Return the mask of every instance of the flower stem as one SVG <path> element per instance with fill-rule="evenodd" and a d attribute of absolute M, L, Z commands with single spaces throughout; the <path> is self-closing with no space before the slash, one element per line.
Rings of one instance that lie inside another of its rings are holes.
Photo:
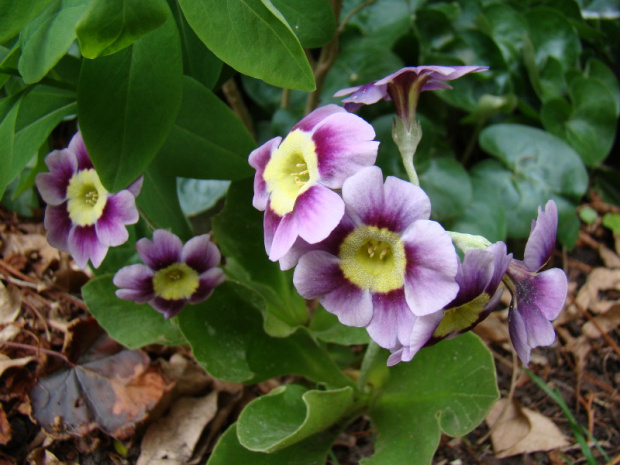
<path fill-rule="evenodd" d="M 410 181 L 415 185 L 420 185 L 419 178 L 414 166 L 414 158 L 417 148 L 422 136 L 421 124 L 417 121 L 413 121 L 409 128 L 401 117 L 395 117 L 393 124 L 392 133 L 393 139 L 397 146 L 401 155 L 402 161 Z"/>
<path fill-rule="evenodd" d="M 358 388 L 360 391 L 364 391 L 370 369 L 371 369 L 380 351 L 379 345 L 375 342 L 371 340 L 367 347 L 362 363 L 359 377 L 357 383 Z"/>

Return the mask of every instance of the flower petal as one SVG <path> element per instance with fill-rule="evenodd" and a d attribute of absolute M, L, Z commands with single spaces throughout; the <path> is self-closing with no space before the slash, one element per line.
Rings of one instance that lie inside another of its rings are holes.
<path fill-rule="evenodd" d="M 71 230 L 68 239 L 69 251 L 79 268 L 85 269 L 89 258 L 94 268 L 98 268 L 105 257 L 107 253 L 108 247 L 100 242 L 94 226 L 74 226 Z"/>
<path fill-rule="evenodd" d="M 518 356 L 525 365 L 529 365 L 531 348 L 527 342 L 527 335 L 525 325 L 521 316 L 517 311 L 509 311 L 509 333 L 512 344 Z"/>
<path fill-rule="evenodd" d="M 409 340 L 407 344 L 395 352 L 388 358 L 387 365 L 392 366 L 402 361 L 405 362 L 411 361 L 418 351 L 426 345 L 439 325 L 443 315 L 442 310 L 420 317 L 414 317 L 414 320 Z"/>
<path fill-rule="evenodd" d="M 415 317 L 408 306 L 402 289 L 398 289 L 387 293 L 377 293 L 372 296 L 373 308 L 373 314 L 372 319 L 368 325 L 367 330 L 371 338 L 380 346 L 384 348 L 391 349 L 404 345 L 408 345 L 414 322 L 417 317 Z"/>
<path fill-rule="evenodd" d="M 330 104 L 318 108 L 313 111 L 307 115 L 294 126 L 291 130 L 291 132 L 297 129 L 302 130 L 306 132 L 310 132 L 321 122 L 326 118 L 331 115 L 337 113 L 346 113 L 345 109 L 334 104 Z"/>
<path fill-rule="evenodd" d="M 57 206 L 66 200 L 67 189 L 70 181 L 77 170 L 77 159 L 73 153 L 66 149 L 64 150 L 57 150 L 52 152 L 46 157 L 45 162 L 51 172 L 47 173 L 40 173 L 36 175 L 35 182 L 43 200 L 49 205 Z"/>
<path fill-rule="evenodd" d="M 198 288 L 196 290 L 189 298 L 189 303 L 194 304 L 199 303 L 207 299 L 212 293 L 214 289 L 225 281 L 226 277 L 223 271 L 218 268 L 211 268 L 200 276 Z"/>
<path fill-rule="evenodd" d="M 268 255 L 270 255 L 273 241 L 276 232 L 283 218 L 278 215 L 267 205 L 265 211 L 263 223 L 264 233 L 264 241 L 265 249 Z"/>
<path fill-rule="evenodd" d="M 116 292 L 117 297 L 124 300 L 130 300 L 139 303 L 145 303 L 154 298 L 155 296 L 152 279 L 154 274 L 152 270 L 146 266 L 141 264 L 135 264 L 121 268 L 115 275 L 113 279 L 114 285 L 120 288 Z"/>
<path fill-rule="evenodd" d="M 518 302 L 530 302 L 540 310 L 547 320 L 553 320 L 558 317 L 564 307 L 568 289 L 568 286 L 566 274 L 559 268 L 553 268 L 536 275 L 532 280 L 532 292 L 529 292 L 527 296 L 517 293 Z"/>
<path fill-rule="evenodd" d="M 525 248 L 524 262 L 529 271 L 538 271 L 548 261 L 553 251 L 555 246 L 558 222 L 557 206 L 553 200 L 549 200 L 546 205 L 544 213 L 539 206 L 537 220 L 532 222 L 532 229 Z"/>
<path fill-rule="evenodd" d="M 186 299 L 170 300 L 164 299 L 160 297 L 156 297 L 148 303 L 157 311 L 163 314 L 165 319 L 169 319 L 175 316 L 181 312 L 187 303 Z"/>
<path fill-rule="evenodd" d="M 299 294 L 306 299 L 310 300 L 321 297 L 333 291 L 339 286 L 345 285 L 346 281 L 339 266 L 339 258 L 325 251 L 313 251 L 304 255 L 300 258 L 294 273 L 293 282 Z"/>
<path fill-rule="evenodd" d="M 440 310 L 456 296 L 459 287 L 455 280 L 458 266 L 458 257 L 449 236 L 438 223 L 428 220 L 418 220 L 409 227 L 402 236 L 407 257 L 407 266 L 405 274 L 405 294 L 410 308 L 416 316 L 423 316 Z"/>
<path fill-rule="evenodd" d="M 218 265 L 221 260 L 221 255 L 219 249 L 210 240 L 210 234 L 203 234 L 203 235 L 192 237 L 183 247 L 181 255 L 181 261 L 185 263 L 200 274 Z"/>
<path fill-rule="evenodd" d="M 140 176 L 140 177 L 126 188 L 134 197 L 137 197 L 140 193 L 143 185 L 144 177 L 145 176 Z"/>
<path fill-rule="evenodd" d="M 264 174 L 265 168 L 273 153 L 279 146 L 282 139 L 281 137 L 275 137 L 250 153 L 249 163 L 256 171 L 254 182 L 254 190 L 253 205 L 257 210 L 264 211 L 267 207 L 269 195 L 267 191 L 267 185 L 264 179 Z"/>
<path fill-rule="evenodd" d="M 82 135 L 79 130 L 73 137 L 70 142 L 68 148 L 76 156 L 79 170 L 92 169 L 94 167 L 86 149 Z"/>
<path fill-rule="evenodd" d="M 143 262 L 152 269 L 157 270 L 164 268 L 174 263 L 180 262 L 183 245 L 182 241 L 174 234 L 166 230 L 158 229 L 153 232 L 153 241 L 146 238 L 139 239 L 136 244 L 136 248 Z"/>
<path fill-rule="evenodd" d="M 320 299 L 320 302 L 327 311 L 336 315 L 341 323 L 348 326 L 361 327 L 367 326 L 371 321 L 373 314 L 372 294 L 367 290 L 363 290 L 346 280 L 345 279 L 344 283 Z"/>
<path fill-rule="evenodd" d="M 68 237 L 73 226 L 66 205 L 56 206 L 48 205 L 45 210 L 44 225 L 45 229 L 48 231 L 47 238 L 48 242 L 54 247 L 60 250 L 67 252 L 69 251 Z"/>
<path fill-rule="evenodd" d="M 347 105 L 351 106 L 354 105 L 358 107 L 375 103 L 387 97 L 387 85 L 378 85 L 374 82 L 369 83 L 362 86 L 359 86 L 340 90 L 333 95 L 335 97 L 340 97 L 348 95 L 350 96 L 341 101 L 346 104 L 344 109 L 348 109 Z"/>
<path fill-rule="evenodd" d="M 137 222 L 139 217 L 135 202 L 135 198 L 131 192 L 127 190 L 123 190 L 115 194 L 108 196 L 102 215 L 95 224 L 97 235 L 102 244 L 109 246 L 117 246 L 122 244 L 127 241 L 128 237 L 127 224 L 133 224 Z"/>

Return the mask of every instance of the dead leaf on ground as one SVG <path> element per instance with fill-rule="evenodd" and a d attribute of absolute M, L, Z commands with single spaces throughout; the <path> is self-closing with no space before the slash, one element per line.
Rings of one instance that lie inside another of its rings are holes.
<path fill-rule="evenodd" d="M 12 257 L 20 256 L 27 257 L 37 276 L 41 277 L 50 265 L 60 259 L 60 254 L 59 250 L 51 246 L 48 242 L 44 234 L 8 234 L 4 237 L 5 241 L 2 250 L 2 255 L 11 261 Z"/>
<path fill-rule="evenodd" d="M 12 438 L 12 430 L 6 414 L 3 407 L 0 402 L 0 445 L 7 445 Z"/>
<path fill-rule="evenodd" d="M 601 337 L 601 329 L 604 333 L 608 333 L 612 331 L 620 325 L 620 303 L 610 308 L 604 313 L 593 318 L 596 323 L 589 321 L 584 324 L 582 328 L 582 332 L 588 339 L 596 339 Z"/>
<path fill-rule="evenodd" d="M 37 448 L 28 455 L 27 460 L 30 465 L 75 465 L 75 462 L 64 462 L 59 460 L 54 454 L 47 450 L 43 448 Z"/>
<path fill-rule="evenodd" d="M 84 435 L 96 428 L 100 429 L 111 436 L 121 439 L 130 437 L 135 431 L 136 425 L 147 419 L 150 413 L 165 397 L 172 387 L 158 369 L 152 366 L 147 355 L 142 350 L 127 350 L 103 333 L 94 338 L 90 335 L 90 340 L 83 334 L 73 334 L 71 347 L 65 347 L 70 360 L 75 361 L 75 347 L 85 348 L 71 367 L 57 371 L 39 380 L 30 393 L 34 418 L 48 434 L 57 437 L 66 437 L 72 435 Z"/>
<path fill-rule="evenodd" d="M 613 251 L 601 243 L 599 246 L 599 255 L 607 268 L 620 268 L 620 257 Z"/>
<path fill-rule="evenodd" d="M 509 341 L 509 336 L 508 327 L 505 316 L 500 313 L 504 312 L 496 312 L 491 314 L 474 328 L 474 332 L 486 342 L 502 343 Z"/>
<path fill-rule="evenodd" d="M 24 357 L 15 359 L 11 359 L 3 354 L 0 354 L 0 378 L 4 373 L 4 372 L 10 368 L 17 367 L 22 367 L 35 360 L 35 357 L 29 356 Z"/>
<path fill-rule="evenodd" d="M 6 324 L 8 325 L 0 330 L 0 341 L 9 341 L 21 331 L 10 323 L 16 322 L 21 310 L 22 298 L 18 290 L 10 286 L 7 289 L 0 281 L 0 324 Z"/>
<path fill-rule="evenodd" d="M 172 406 L 169 413 L 152 424 L 147 430 L 141 442 L 141 454 L 136 465 L 184 465 L 189 461 L 204 430 L 217 413 L 217 392 L 213 392 L 202 398 L 184 397 L 177 400 Z"/>
<path fill-rule="evenodd" d="M 620 300 L 606 299 L 600 297 L 602 292 L 611 290 L 620 291 L 620 269 L 595 268 L 589 276 L 586 282 L 579 291 L 576 298 L 576 302 L 584 309 L 588 309 L 595 313 L 603 313 L 616 304 L 620 304 Z M 573 314 L 580 314 L 579 310 L 572 305 L 568 307 Z"/>
<path fill-rule="evenodd" d="M 190 359 L 179 353 L 176 353 L 171 356 L 169 361 L 161 360 L 162 370 L 168 379 L 175 381 L 175 386 L 173 392 L 173 398 L 188 396 L 194 396 L 205 392 L 208 387 L 213 383 L 213 379 L 194 359 Z"/>
<path fill-rule="evenodd" d="M 491 440 L 497 458 L 504 458 L 520 454 L 541 451 L 548 451 L 566 446 L 570 443 L 550 419 L 539 413 L 521 406 L 514 399 L 500 420 L 500 416 L 506 405 L 507 399 L 500 399 L 495 404 L 487 416 L 486 421 L 489 427 L 493 427 L 491 434 Z M 499 423 L 495 425 L 499 418 Z"/>

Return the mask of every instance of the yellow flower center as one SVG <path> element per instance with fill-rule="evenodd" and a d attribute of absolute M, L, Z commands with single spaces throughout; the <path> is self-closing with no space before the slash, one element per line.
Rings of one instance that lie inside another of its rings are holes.
<path fill-rule="evenodd" d="M 372 226 L 360 226 L 350 233 L 341 244 L 339 253 L 341 270 L 346 278 L 363 289 L 368 289 L 372 292 L 384 293 L 401 288 L 404 284 L 406 261 L 405 250 L 399 235 L 384 228 L 380 229 Z"/>
<path fill-rule="evenodd" d="M 458 307 L 451 308 L 445 311 L 441 321 L 433 336 L 442 338 L 452 333 L 458 332 L 468 328 L 478 320 L 479 316 L 484 310 L 485 305 L 489 302 L 490 298 L 486 293 L 480 295 L 473 300 Z"/>
<path fill-rule="evenodd" d="M 71 177 L 67 190 L 68 208 L 69 215 L 72 223 L 81 226 L 88 226 L 92 225 L 102 216 L 107 200 L 108 192 L 101 183 L 97 174 L 94 169 L 86 169 L 78 172 Z"/>
<path fill-rule="evenodd" d="M 169 300 L 176 300 L 190 297 L 198 287 L 199 281 L 197 272 L 184 263 L 175 263 L 156 272 L 153 278 L 153 284 L 155 293 L 162 298 Z"/>
<path fill-rule="evenodd" d="M 264 177 L 270 197 L 271 207 L 280 217 L 293 210 L 297 197 L 315 184 L 318 177 L 318 164 L 315 145 L 310 134 L 300 130 L 294 130 L 283 140 L 279 147 L 275 150 L 265 168 Z"/>

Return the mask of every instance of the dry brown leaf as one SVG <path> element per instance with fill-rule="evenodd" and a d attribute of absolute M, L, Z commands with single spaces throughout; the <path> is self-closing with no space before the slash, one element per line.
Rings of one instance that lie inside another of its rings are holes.
<path fill-rule="evenodd" d="M 583 325 L 582 330 L 583 335 L 590 339 L 596 339 L 601 337 L 601 332 L 599 326 L 603 331 L 605 333 L 609 333 L 620 325 L 620 304 L 616 304 L 604 313 L 593 318 L 594 321 L 596 321 L 596 325 L 590 321 L 587 322 Z"/>
<path fill-rule="evenodd" d="M 208 395 L 200 398 L 184 397 L 177 400 L 172 406 L 169 413 L 152 424 L 147 430 L 141 442 L 141 454 L 136 465 L 183 465 L 188 462 L 204 430 L 214 417 L 217 412 L 217 392 L 213 392 Z"/>
<path fill-rule="evenodd" d="M 491 314 L 474 328 L 474 332 L 485 341 L 488 342 L 502 343 L 509 340 L 508 326 L 503 316 L 499 313 L 496 312 Z"/>
<path fill-rule="evenodd" d="M 74 465 L 74 462 L 63 462 L 58 459 L 54 454 L 47 450 L 43 448 L 36 448 L 28 455 L 27 460 L 29 465 Z"/>
<path fill-rule="evenodd" d="M 620 268 L 620 257 L 613 251 L 605 246 L 602 243 L 599 247 L 599 254 L 604 263 L 607 268 Z"/>
<path fill-rule="evenodd" d="M 16 359 L 12 359 L 0 353 L 0 378 L 4 373 L 4 372 L 10 368 L 15 367 L 22 367 L 35 360 L 35 357 L 31 356 L 24 357 Z"/>
<path fill-rule="evenodd" d="M 504 415 L 500 418 L 506 404 L 507 399 L 500 399 L 495 404 L 487 416 L 486 421 L 489 427 L 493 426 L 491 438 L 496 457 L 504 458 L 520 454 L 557 449 L 569 445 L 568 440 L 551 420 L 538 412 L 522 407 L 514 399 L 508 407 Z M 499 424 L 495 424 L 499 418 Z"/>
<path fill-rule="evenodd" d="M 4 257 L 9 257 L 15 255 L 20 255 L 31 258 L 34 253 L 38 258 L 33 264 L 37 275 L 41 276 L 51 263 L 60 259 L 60 254 L 59 250 L 51 246 L 44 235 L 40 234 L 6 234 L 2 253 Z"/>
<path fill-rule="evenodd" d="M 582 308 L 590 310 L 595 313 L 603 313 L 616 304 L 620 304 L 620 300 L 601 300 L 598 294 L 602 291 L 615 290 L 620 290 L 620 269 L 595 268 L 589 276 L 586 282 L 581 288 L 577 294 L 576 301 Z M 572 312 L 579 312 L 573 308 Z"/>
<path fill-rule="evenodd" d="M 173 397 L 194 396 L 203 393 L 212 384 L 213 380 L 199 364 L 193 359 L 189 359 L 181 354 L 176 353 L 171 356 L 170 361 L 162 360 L 161 362 L 162 370 L 167 378 L 176 382 L 173 392 Z"/>
<path fill-rule="evenodd" d="M 0 445 L 7 445 L 12 438 L 12 430 L 9 422 L 1 403 L 0 406 Z"/>
<path fill-rule="evenodd" d="M 19 316 L 21 309 L 22 300 L 21 295 L 18 290 L 12 287 L 6 288 L 1 281 L 0 284 L 0 324 L 13 323 Z M 21 331 L 11 324 L 0 330 L 0 341 L 9 341 Z"/>

